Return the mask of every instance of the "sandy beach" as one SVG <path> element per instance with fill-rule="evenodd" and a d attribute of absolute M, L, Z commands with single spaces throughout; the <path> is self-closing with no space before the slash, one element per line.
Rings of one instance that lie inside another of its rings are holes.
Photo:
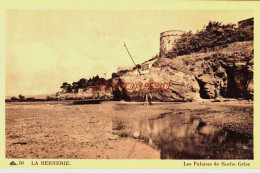
<path fill-rule="evenodd" d="M 52 102 L 20 102 L 6 103 L 6 158 L 47 159 L 185 159 L 183 158 L 206 159 L 253 159 L 253 102 L 243 101 L 219 102 L 214 103 L 209 101 L 205 102 L 175 103 L 170 102 L 162 103 L 155 103 L 151 106 L 146 106 L 139 102 L 104 102 L 94 105 L 72 105 L 70 101 L 56 101 Z M 198 148 L 203 146 L 203 150 L 198 153 Z"/>

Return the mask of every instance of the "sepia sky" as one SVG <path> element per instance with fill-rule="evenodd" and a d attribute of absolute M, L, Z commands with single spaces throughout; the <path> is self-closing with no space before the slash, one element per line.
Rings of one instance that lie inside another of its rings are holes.
<path fill-rule="evenodd" d="M 191 30 L 194 32 L 201 29 L 211 20 L 226 23 L 233 23 L 253 16 L 252 11 L 233 11 L 229 10 L 215 11 L 129 11 L 59 11 L 51 10 L 47 11 L 27 10 L 7 10 L 6 37 L 6 95 L 8 96 L 21 94 L 25 95 L 44 94 L 51 94 L 57 92 L 63 82 L 72 82 L 77 81 L 81 78 L 88 78 L 98 74 L 101 76 L 106 72 L 109 79 L 112 72 L 116 72 L 118 66 L 133 66 L 132 62 L 123 45 L 123 41 L 126 43 L 130 52 L 135 58 L 136 63 L 140 63 L 155 56 L 159 51 L 159 40 L 161 32 L 169 30 L 182 30 L 187 31 Z"/>

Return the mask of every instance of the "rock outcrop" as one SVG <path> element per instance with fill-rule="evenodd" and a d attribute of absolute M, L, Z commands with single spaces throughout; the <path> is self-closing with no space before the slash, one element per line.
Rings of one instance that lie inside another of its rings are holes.
<path fill-rule="evenodd" d="M 231 44 L 226 48 L 211 52 L 203 53 L 196 53 L 189 55 L 179 56 L 173 59 L 165 58 L 159 58 L 153 65 L 149 73 L 141 76 L 126 72 L 118 77 L 125 83 L 134 83 L 141 82 L 143 86 L 150 82 L 150 88 L 156 88 L 155 83 L 168 83 L 169 85 L 167 89 L 163 90 L 152 90 L 153 100 L 164 101 L 189 101 L 201 99 L 209 99 L 218 97 L 235 98 L 253 99 L 254 88 L 253 77 L 253 65 L 254 63 L 253 58 L 254 54 L 253 41 L 248 41 L 246 42 L 237 42 Z M 143 100 L 144 93 L 148 91 L 134 90 L 126 89 L 127 93 L 131 100 Z"/>
<path fill-rule="evenodd" d="M 176 71 L 172 70 L 168 67 L 164 68 L 155 67 L 151 69 L 149 74 L 139 76 L 133 75 L 124 75 L 120 77 L 124 83 L 133 83 L 136 88 L 134 89 L 126 89 L 129 96 L 130 96 L 130 100 L 143 100 L 144 93 L 151 91 L 152 92 L 153 100 L 162 101 L 187 101 L 200 98 L 199 91 L 199 86 L 194 76 L 189 75 L 184 73 L 180 71 Z"/>

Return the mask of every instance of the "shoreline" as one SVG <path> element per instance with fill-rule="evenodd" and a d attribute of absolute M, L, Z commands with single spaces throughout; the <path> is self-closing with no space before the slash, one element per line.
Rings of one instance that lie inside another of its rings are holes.
<path fill-rule="evenodd" d="M 253 128 L 253 103 L 233 102 L 194 102 L 182 103 L 178 102 L 174 103 L 170 102 L 145 106 L 138 102 L 136 103 L 114 102 L 106 102 L 95 105 L 68 105 L 68 102 L 49 102 L 34 104 L 36 103 L 26 104 L 6 103 L 6 158 L 47 158 L 94 159 L 160 159 L 160 151 L 148 143 L 138 139 L 140 135 L 138 131 L 142 131 L 141 122 L 145 123 L 148 120 L 157 119 L 160 121 L 164 118 L 170 118 L 168 122 L 175 121 L 174 119 L 178 117 L 192 117 L 206 122 L 209 127 L 214 126 L 225 126 L 229 125 L 242 134 L 251 136 Z M 122 126 L 124 124 L 124 130 L 116 130 Z M 133 153 L 129 156 L 132 149 Z"/>

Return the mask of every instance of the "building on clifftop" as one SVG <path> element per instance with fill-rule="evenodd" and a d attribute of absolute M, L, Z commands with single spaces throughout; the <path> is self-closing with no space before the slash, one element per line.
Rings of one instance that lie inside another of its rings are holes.
<path fill-rule="evenodd" d="M 164 57 L 168 52 L 172 50 L 175 45 L 176 41 L 176 40 L 180 38 L 182 34 L 186 33 L 185 32 L 180 30 L 169 30 L 171 31 L 166 31 L 161 33 L 160 36 L 160 57 Z"/>

